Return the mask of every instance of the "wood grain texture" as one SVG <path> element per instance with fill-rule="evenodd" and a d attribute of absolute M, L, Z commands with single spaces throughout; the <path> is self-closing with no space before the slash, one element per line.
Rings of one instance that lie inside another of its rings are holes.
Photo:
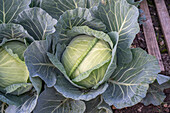
<path fill-rule="evenodd" d="M 158 44 L 155 33 L 153 26 L 153 25 L 150 13 L 147 2 L 148 1 L 144 0 L 141 4 L 140 7 L 144 12 L 145 15 L 147 20 L 144 22 L 143 27 L 144 34 L 147 46 L 147 47 L 149 54 L 156 56 L 157 60 L 158 59 L 161 71 L 164 71 L 165 70 L 164 67 L 161 56 Z"/>
<path fill-rule="evenodd" d="M 167 47 L 169 55 L 170 55 L 170 17 L 166 6 L 164 0 L 154 0 L 156 7 L 160 22 L 162 28 L 162 32 L 163 32 Z"/>

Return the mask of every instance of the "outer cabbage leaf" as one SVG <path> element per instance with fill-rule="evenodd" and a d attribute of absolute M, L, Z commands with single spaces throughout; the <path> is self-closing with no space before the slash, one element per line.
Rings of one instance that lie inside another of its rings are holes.
<path fill-rule="evenodd" d="M 4 92 L 0 86 L 0 100 L 3 102 L 8 103 L 6 104 L 11 105 L 20 106 L 21 105 L 27 100 L 31 97 L 32 93 L 31 92 L 18 96 L 10 94 L 4 94 Z"/>
<path fill-rule="evenodd" d="M 9 105 L 5 110 L 6 113 L 15 113 L 17 108 L 17 107 L 13 105 Z"/>
<path fill-rule="evenodd" d="M 24 101 L 26 102 L 22 105 L 21 106 L 9 105 L 5 111 L 7 113 L 31 113 L 35 107 L 37 102 L 38 97 L 39 96 L 35 95 L 31 97 L 27 100 Z"/>
<path fill-rule="evenodd" d="M 48 12 L 53 18 L 54 18 L 58 20 L 63 13 L 68 10 L 75 9 L 79 7 L 86 8 L 87 6 L 87 0 L 42 0 L 41 8 Z"/>
<path fill-rule="evenodd" d="M 105 2 L 101 0 L 87 0 L 88 3 L 87 8 L 92 8 L 99 5 L 100 2 L 104 2 L 103 3 Z M 128 3 L 133 5 L 138 6 L 139 4 L 142 0 L 135 2 L 135 0 L 127 0 Z"/>
<path fill-rule="evenodd" d="M 31 113 L 34 109 L 37 104 L 38 96 L 39 95 L 33 95 L 33 96 L 26 100 L 23 105 L 22 105 L 18 107 L 17 108 L 15 113 Z M 10 112 L 13 113 L 15 112 Z"/>
<path fill-rule="evenodd" d="M 15 19 L 19 13 L 28 8 L 29 8 L 29 3 L 30 5 L 31 0 L 0 0 L 0 23 L 9 23 Z"/>
<path fill-rule="evenodd" d="M 99 109 L 99 113 L 113 113 L 112 109 L 111 108 L 107 103 L 103 101 L 99 106 L 98 109 Z"/>
<path fill-rule="evenodd" d="M 8 24 L 0 24 L 0 43 L 2 43 L 2 41 L 4 38 L 8 40 L 19 39 L 27 39 L 29 41 L 33 41 L 33 39 L 22 26 L 17 24 L 10 23 Z"/>
<path fill-rule="evenodd" d="M 129 64 L 125 64 L 120 66 L 118 65 L 117 69 L 115 71 L 112 75 L 109 81 L 109 86 L 106 91 L 103 95 L 104 100 L 110 105 L 114 105 L 118 109 L 135 105 L 136 104 L 142 100 L 146 95 L 150 83 L 151 83 L 155 80 L 157 75 L 160 71 L 159 65 L 158 62 L 155 57 L 152 56 L 147 54 L 145 51 L 139 48 L 137 50 L 137 48 L 131 50 L 133 55 L 133 59 Z"/>
<path fill-rule="evenodd" d="M 40 8 L 34 7 L 36 8 L 33 8 L 27 9 L 20 13 L 17 17 L 15 21 L 15 23 L 17 23 L 23 26 L 25 30 L 27 30 L 29 34 L 33 37 L 34 37 L 35 40 L 42 40 L 46 39 L 46 35 L 51 34 L 54 32 L 55 32 L 55 30 L 54 26 L 57 22 L 57 20 L 53 19 L 50 15 Z"/>
<path fill-rule="evenodd" d="M 56 90 L 60 93 L 65 97 L 67 98 L 71 98 L 75 100 L 84 100 L 88 101 L 92 99 L 97 97 L 99 95 L 103 93 L 104 93 L 108 86 L 108 84 L 106 83 L 102 85 L 100 85 L 97 89 L 93 89 L 89 90 L 80 89 L 72 84 L 62 75 L 58 76 L 57 77 L 56 85 L 54 86 Z"/>
<path fill-rule="evenodd" d="M 75 26 L 87 26 L 93 29 L 101 31 L 99 30 L 105 30 L 105 25 L 99 20 L 93 17 L 90 12 L 89 9 L 81 8 L 76 8 L 78 9 L 70 10 L 69 10 L 63 13 L 58 21 L 58 23 L 56 25 L 56 33 L 54 35 L 55 38 L 58 34 L 58 37 L 56 37 L 60 39 L 60 41 L 65 42 L 69 40 L 70 42 L 69 38 L 70 39 L 67 35 L 67 31 L 72 29 Z"/>
<path fill-rule="evenodd" d="M 33 77 L 29 76 L 29 78 L 37 93 L 38 94 L 40 94 L 42 87 L 42 80 L 38 77 Z"/>
<path fill-rule="evenodd" d="M 158 74 L 157 79 L 157 81 L 160 85 L 169 81 L 170 81 L 170 77 L 169 76 L 165 76 L 165 75 Z"/>
<path fill-rule="evenodd" d="M 69 38 L 73 38 L 77 36 L 82 34 L 90 36 L 94 36 L 94 37 L 99 39 L 102 40 L 103 40 L 109 44 L 111 49 L 113 49 L 113 45 L 114 47 L 113 43 L 110 38 L 109 35 L 108 35 L 105 33 L 104 32 L 91 29 L 87 26 L 76 26 L 71 29 L 72 30 L 67 31 L 67 37 Z"/>
<path fill-rule="evenodd" d="M 27 92 L 31 90 L 32 88 L 32 84 L 30 83 L 22 83 L 18 84 L 13 84 L 5 88 L 6 94 L 11 93 L 9 94 L 17 95 L 18 95 L 18 96 Z"/>
<path fill-rule="evenodd" d="M 47 54 L 48 49 L 49 47 L 47 45 L 46 41 L 34 41 L 27 49 L 25 52 L 24 57 L 25 55 L 25 61 L 29 71 L 31 77 L 39 77 L 43 80 L 44 80 L 48 87 L 50 87 L 54 86 L 56 82 L 56 78 L 58 70 L 56 68 L 51 62 L 48 57 Z"/>
<path fill-rule="evenodd" d="M 103 98 L 100 96 L 96 97 L 96 98 L 89 101 L 85 102 L 86 106 L 86 110 L 85 113 L 112 113 L 112 110 L 110 106 L 104 102 Z"/>
<path fill-rule="evenodd" d="M 103 0 L 98 6 L 97 8 L 94 8 L 93 12 L 96 18 L 100 19 L 106 26 L 107 32 L 116 31 L 119 33 L 119 40 L 117 53 L 118 55 L 118 60 L 119 64 L 122 63 L 129 63 L 132 59 L 132 54 L 129 48 L 130 48 L 131 45 L 135 37 L 135 36 L 139 31 L 138 19 L 139 13 L 137 7 L 133 6 L 135 5 L 131 5 L 125 0 Z"/>
<path fill-rule="evenodd" d="M 160 103 L 164 103 L 163 102 L 166 97 L 166 96 L 163 91 L 165 89 L 170 88 L 170 78 L 169 76 L 159 75 L 157 77 L 157 81 L 153 82 L 155 83 L 150 84 L 147 94 L 145 98 L 143 98 L 142 103 L 144 103 L 145 106 L 146 104 L 146 106 L 150 104 L 157 105 L 155 106 L 162 104 Z"/>
<path fill-rule="evenodd" d="M 74 100 L 67 98 L 64 97 L 53 88 L 46 88 L 41 94 L 38 100 L 38 103 L 34 111 L 34 113 L 84 113 L 86 107 L 84 102 L 79 100 Z"/>
<path fill-rule="evenodd" d="M 139 6 L 140 2 L 144 1 L 142 0 L 135 2 L 135 0 L 127 0 L 127 2 L 133 5 L 138 6 Z"/>

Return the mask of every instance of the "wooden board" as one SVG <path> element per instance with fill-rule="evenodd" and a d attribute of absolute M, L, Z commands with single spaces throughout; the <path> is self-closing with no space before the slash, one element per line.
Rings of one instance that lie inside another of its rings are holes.
<path fill-rule="evenodd" d="M 165 70 L 163 64 L 159 48 L 156 37 L 155 32 L 154 30 L 152 21 L 150 13 L 147 2 L 148 1 L 144 0 L 141 4 L 140 7 L 144 12 L 145 15 L 147 20 L 144 22 L 143 27 L 144 34 L 147 46 L 147 47 L 149 54 L 156 56 L 157 60 L 158 59 L 161 71 L 164 71 Z"/>
<path fill-rule="evenodd" d="M 170 17 L 164 1 L 165 0 L 154 0 L 155 2 L 156 7 L 160 22 L 162 29 L 162 33 L 163 31 L 164 36 L 168 51 L 168 52 L 170 56 Z"/>

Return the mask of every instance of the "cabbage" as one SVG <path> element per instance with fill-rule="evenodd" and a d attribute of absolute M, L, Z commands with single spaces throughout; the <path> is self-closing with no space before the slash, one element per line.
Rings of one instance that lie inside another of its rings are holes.
<path fill-rule="evenodd" d="M 66 70 L 68 76 L 77 84 L 85 87 L 88 88 L 95 86 L 98 82 L 102 80 L 104 76 L 111 59 L 112 55 L 112 51 L 108 43 L 104 41 L 91 36 L 85 35 L 81 35 L 75 37 L 66 48 L 62 56 L 62 62 Z M 88 76 L 84 76 L 83 77 L 84 73 L 89 73 Z"/>
<path fill-rule="evenodd" d="M 1 47 L 0 48 L 0 87 L 4 87 L 4 88 L 13 84 L 23 83 L 27 83 L 29 75 L 29 73 L 24 61 L 24 54 L 23 54 L 26 48 L 25 44 L 19 41 L 11 41 L 6 43 Z"/>

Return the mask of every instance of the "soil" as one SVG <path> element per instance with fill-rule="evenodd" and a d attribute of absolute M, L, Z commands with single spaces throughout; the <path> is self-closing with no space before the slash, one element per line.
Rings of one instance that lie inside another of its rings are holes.
<path fill-rule="evenodd" d="M 155 32 L 157 39 L 161 54 L 161 55 L 165 69 L 165 71 L 160 73 L 168 76 L 170 76 L 170 56 L 168 55 L 167 50 L 165 43 L 163 34 L 161 30 L 161 25 L 160 27 L 159 19 L 157 14 L 156 9 L 154 2 L 154 0 L 147 0 L 148 2 L 148 4 L 151 15 L 153 21 L 152 21 L 154 26 Z M 157 106 L 152 105 L 146 106 L 141 103 L 138 103 L 138 104 L 131 107 L 126 108 L 118 110 L 117 108 L 116 110 L 115 108 L 114 113 L 170 113 L 170 88 L 165 90 L 164 89 L 165 96 L 166 94 L 166 99 L 164 101 L 161 105 Z M 147 51 L 147 46 L 145 40 L 144 34 L 142 28 L 142 26 L 140 26 L 141 30 L 140 31 L 137 35 L 132 45 L 133 48 L 139 47 Z M 165 0 L 166 5 L 169 12 L 170 15 L 170 0 Z"/>

